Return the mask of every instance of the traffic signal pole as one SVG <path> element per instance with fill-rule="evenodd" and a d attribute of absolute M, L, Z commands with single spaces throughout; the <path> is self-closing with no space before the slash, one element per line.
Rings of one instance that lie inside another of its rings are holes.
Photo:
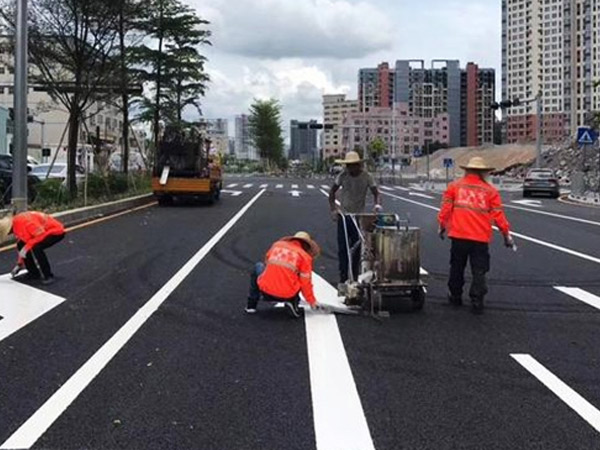
<path fill-rule="evenodd" d="M 14 140 L 12 194 L 12 204 L 15 211 L 20 212 L 27 210 L 27 141 L 28 135 L 27 108 L 27 92 L 28 88 L 27 79 L 28 75 L 27 62 L 28 49 L 27 34 L 27 0 L 17 0 L 16 38 L 15 59 L 14 88 Z"/>

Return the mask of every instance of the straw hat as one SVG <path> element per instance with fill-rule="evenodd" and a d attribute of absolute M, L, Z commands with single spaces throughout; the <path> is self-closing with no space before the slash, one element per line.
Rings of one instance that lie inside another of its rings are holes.
<path fill-rule="evenodd" d="M 469 161 L 467 165 L 462 165 L 460 166 L 462 169 L 469 170 L 492 171 L 496 169 L 487 165 L 482 157 L 474 157 L 469 160 Z"/>
<path fill-rule="evenodd" d="M 362 160 L 357 152 L 354 151 L 346 152 L 345 159 L 335 161 L 336 163 L 341 164 L 347 165 L 350 164 L 356 164 L 362 162 Z"/>
<path fill-rule="evenodd" d="M 0 218 L 0 243 L 1 243 L 5 240 L 9 233 L 12 227 L 13 218 L 10 215 L 5 217 Z"/>
<path fill-rule="evenodd" d="M 311 237 L 309 233 L 303 231 L 299 231 L 293 236 L 288 236 L 281 239 L 285 241 L 298 240 L 306 243 L 311 247 L 309 252 L 314 258 L 320 254 L 321 250 L 319 246 Z"/>

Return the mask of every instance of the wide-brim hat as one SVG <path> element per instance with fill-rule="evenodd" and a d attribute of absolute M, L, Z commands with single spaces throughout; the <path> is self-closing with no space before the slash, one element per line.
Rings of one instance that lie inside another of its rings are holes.
<path fill-rule="evenodd" d="M 347 152 L 344 159 L 334 161 L 337 163 L 346 165 L 351 164 L 356 164 L 362 162 L 362 160 L 360 156 L 357 152 L 353 151 L 349 151 L 351 152 Z"/>
<path fill-rule="evenodd" d="M 314 257 L 318 256 L 321 252 L 319 245 L 312 239 L 309 233 L 303 231 L 299 231 L 293 236 L 288 236 L 281 239 L 285 241 L 297 240 L 301 241 L 309 245 L 310 248 L 309 253 Z"/>
<path fill-rule="evenodd" d="M 494 167 L 490 167 L 489 165 L 485 163 L 484 159 L 481 157 L 474 157 L 469 160 L 468 164 L 459 166 L 463 169 L 468 170 L 492 171 L 496 169 Z"/>
<path fill-rule="evenodd" d="M 0 219 L 0 244 L 5 241 L 12 227 L 13 217 L 11 216 L 6 216 L 1 218 Z"/>

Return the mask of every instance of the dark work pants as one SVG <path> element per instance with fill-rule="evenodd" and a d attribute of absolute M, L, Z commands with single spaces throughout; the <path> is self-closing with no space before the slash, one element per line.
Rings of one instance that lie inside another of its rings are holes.
<path fill-rule="evenodd" d="M 25 260 L 25 266 L 29 274 L 33 277 L 37 278 L 41 277 L 46 279 L 54 276 L 53 275 L 49 262 L 45 253 L 45 250 L 51 247 L 62 240 L 64 238 L 64 234 L 58 235 L 51 235 L 47 237 L 41 242 L 34 246 L 27 254 Z M 19 251 L 25 246 L 25 242 L 19 241 L 17 243 L 17 247 Z"/>
<path fill-rule="evenodd" d="M 265 271 L 265 264 L 261 262 L 255 264 L 255 266 L 250 276 L 250 284 L 247 307 L 255 310 L 262 295 L 264 301 L 273 302 L 287 302 L 291 301 L 299 303 L 300 299 L 298 293 L 295 297 L 286 299 L 274 297 L 261 292 L 258 285 L 258 277 Z"/>
<path fill-rule="evenodd" d="M 488 292 L 486 276 L 490 269 L 490 264 L 489 245 L 485 243 L 467 240 L 457 239 L 452 239 L 450 268 L 450 277 L 448 285 L 450 293 L 454 298 L 462 298 L 464 282 L 464 273 L 467 263 L 470 262 L 472 277 L 472 282 L 469 295 L 473 302 L 483 302 L 483 298 Z"/>
<path fill-rule="evenodd" d="M 349 267 L 348 248 L 352 249 L 359 241 L 360 237 L 352 218 L 349 216 L 340 216 L 338 218 L 337 230 L 338 242 L 338 252 L 339 266 L 340 282 L 343 283 L 349 279 Z M 352 272 L 355 280 L 358 278 L 360 265 L 361 247 L 359 243 L 352 254 Z M 346 239 L 344 227 L 344 219 L 346 223 L 348 235 L 348 243 Z"/>

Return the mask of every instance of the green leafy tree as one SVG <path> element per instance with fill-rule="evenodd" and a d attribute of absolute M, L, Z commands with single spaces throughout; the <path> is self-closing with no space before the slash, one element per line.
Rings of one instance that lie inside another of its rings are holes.
<path fill-rule="evenodd" d="M 286 163 L 284 156 L 284 142 L 282 134 L 281 117 L 281 107 L 279 103 L 276 99 L 270 99 L 268 100 L 255 100 L 250 108 L 249 127 L 250 138 L 253 144 L 259 153 L 260 157 L 267 169 L 271 169 L 274 166 L 281 168 L 285 167 Z"/>
<path fill-rule="evenodd" d="M 373 160 L 378 160 L 386 152 L 387 146 L 385 142 L 379 136 L 369 143 L 369 152 Z"/>

